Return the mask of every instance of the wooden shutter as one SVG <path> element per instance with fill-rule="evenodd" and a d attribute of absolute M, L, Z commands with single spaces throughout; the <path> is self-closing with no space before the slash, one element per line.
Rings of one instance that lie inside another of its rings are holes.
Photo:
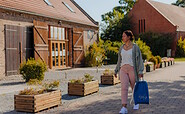
<path fill-rule="evenodd" d="M 73 60 L 74 66 L 82 66 L 84 62 L 84 54 L 83 39 L 83 29 L 73 28 Z"/>
<path fill-rule="evenodd" d="M 33 21 L 34 27 L 34 31 L 33 29 L 34 35 L 34 52 L 35 58 L 36 60 L 40 59 L 46 63 L 48 66 L 48 27 L 47 23 L 36 21 L 35 20 Z"/>
<path fill-rule="evenodd" d="M 6 66 L 5 71 L 6 71 L 6 75 L 14 75 L 18 73 L 19 65 L 20 65 L 20 61 L 19 57 L 20 59 L 19 51 L 18 46 L 19 48 L 19 43 L 20 39 L 18 37 L 18 28 L 17 26 L 5 25 L 5 48 L 6 64 L 5 62 Z"/>

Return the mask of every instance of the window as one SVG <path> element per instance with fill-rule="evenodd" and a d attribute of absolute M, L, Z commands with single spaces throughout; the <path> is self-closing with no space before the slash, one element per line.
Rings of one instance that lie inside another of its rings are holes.
<path fill-rule="evenodd" d="M 53 8 L 53 5 L 48 1 L 50 0 L 44 0 L 44 1 L 48 6 L 52 6 Z"/>
<path fill-rule="evenodd" d="M 139 19 L 139 34 L 142 33 L 146 32 L 145 31 L 145 19 L 141 19 L 140 21 Z"/>
<path fill-rule="evenodd" d="M 71 12 L 75 13 L 75 11 L 67 4 L 68 3 L 62 2 Z"/>
<path fill-rule="evenodd" d="M 65 33 L 65 28 L 58 27 L 50 26 L 50 30 L 49 33 L 50 31 L 50 36 L 48 36 L 52 39 L 50 40 L 65 40 L 66 39 L 65 36 L 66 38 Z"/>

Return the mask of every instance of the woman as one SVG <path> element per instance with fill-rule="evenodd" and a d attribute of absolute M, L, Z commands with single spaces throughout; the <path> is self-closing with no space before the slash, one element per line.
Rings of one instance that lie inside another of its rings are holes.
<path fill-rule="evenodd" d="M 133 90 L 135 83 L 135 82 L 139 80 L 139 78 L 143 77 L 143 73 L 144 67 L 141 52 L 139 48 L 136 44 L 132 42 L 134 37 L 132 32 L 129 30 L 126 31 L 124 31 L 122 35 L 122 39 L 125 44 L 122 45 L 119 50 L 118 54 L 118 58 L 117 65 L 115 70 L 115 74 L 116 78 L 117 76 L 118 71 L 120 75 L 121 87 L 121 91 L 122 107 L 119 113 L 123 114 L 128 113 L 127 108 L 127 103 L 128 93 L 129 81 L 132 89 Z M 139 109 L 139 103 L 138 105 L 134 105 L 134 109 Z"/>

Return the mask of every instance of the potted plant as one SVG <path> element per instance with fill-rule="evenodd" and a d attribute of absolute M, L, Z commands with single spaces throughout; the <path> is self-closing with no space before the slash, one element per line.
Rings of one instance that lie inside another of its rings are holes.
<path fill-rule="evenodd" d="M 158 65 L 157 60 L 153 55 L 149 60 L 149 62 L 153 62 L 153 70 L 155 70 L 156 68 L 157 63 Z"/>
<path fill-rule="evenodd" d="M 162 60 L 160 56 L 155 56 L 156 60 L 157 58 L 157 63 L 156 68 L 160 68 L 160 66 L 162 62 Z"/>
<path fill-rule="evenodd" d="M 114 71 L 109 69 L 105 69 L 103 73 L 103 75 L 101 75 L 101 84 L 114 85 L 120 83 L 120 81 L 117 75 L 117 77 L 114 76 Z"/>
<path fill-rule="evenodd" d="M 154 70 L 154 64 L 152 62 L 148 62 L 145 64 L 146 70 L 146 72 L 150 72 Z"/>
<path fill-rule="evenodd" d="M 69 81 L 71 82 L 68 82 L 68 94 L 71 95 L 85 96 L 92 93 L 100 91 L 99 90 L 99 84 L 98 80 L 93 80 L 93 77 L 95 77 L 90 75 L 90 74 L 86 74 L 85 73 L 84 78 L 80 79 L 73 79 Z"/>
<path fill-rule="evenodd" d="M 61 103 L 61 91 L 57 89 L 59 85 L 59 81 L 55 81 L 53 82 L 48 84 L 46 83 L 43 85 L 41 89 L 37 89 L 31 88 L 20 91 L 18 95 L 14 95 L 14 108 L 16 111 L 31 112 L 38 112 L 42 110 L 47 109 L 51 107 L 60 105 Z"/>
<path fill-rule="evenodd" d="M 161 60 L 160 67 L 161 68 L 167 67 L 166 66 L 164 60 Z"/>

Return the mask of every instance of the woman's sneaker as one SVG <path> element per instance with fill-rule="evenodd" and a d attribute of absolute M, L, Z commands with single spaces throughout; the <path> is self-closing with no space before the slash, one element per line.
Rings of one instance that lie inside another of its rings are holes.
<path fill-rule="evenodd" d="M 139 108 L 139 104 L 136 104 L 135 106 L 135 103 L 133 109 L 136 110 L 140 109 Z"/>
<path fill-rule="evenodd" d="M 119 113 L 120 114 L 127 114 L 128 112 L 127 108 L 123 107 L 122 107 Z"/>

